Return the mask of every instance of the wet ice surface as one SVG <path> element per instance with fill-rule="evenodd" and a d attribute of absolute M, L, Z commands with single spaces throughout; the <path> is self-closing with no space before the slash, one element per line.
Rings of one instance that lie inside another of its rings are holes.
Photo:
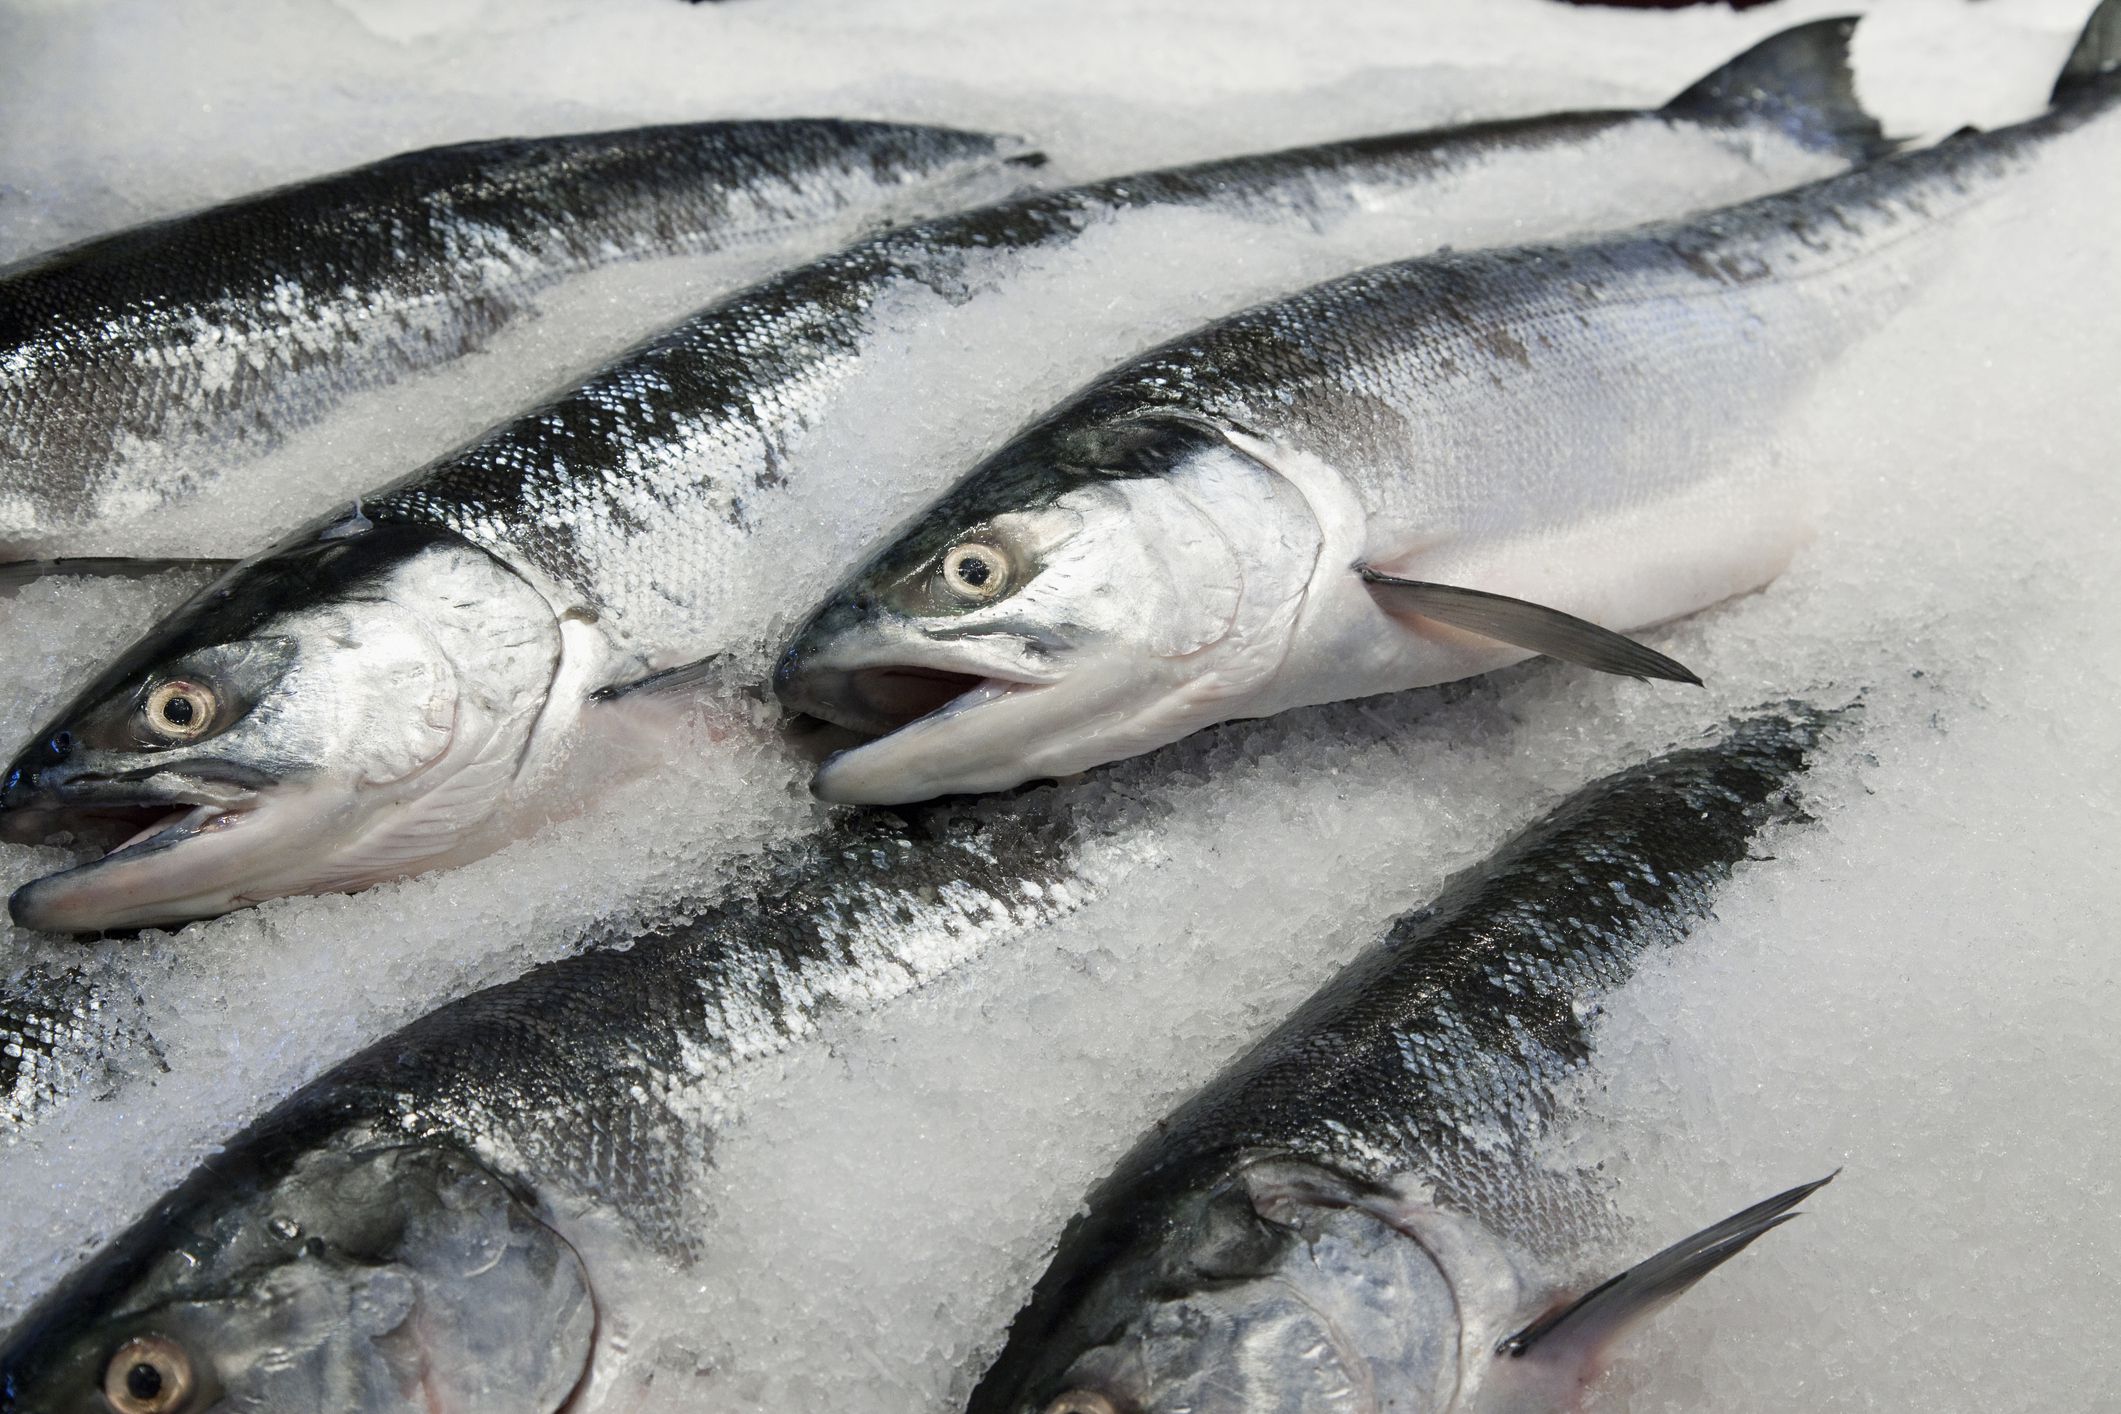
<path fill-rule="evenodd" d="M 1135 769 L 1173 774 L 1172 863 L 1135 891 L 751 1074 L 716 1174 L 714 1259 L 674 1282 L 703 1370 L 678 1408 L 943 1410 L 964 1393 L 1084 1189 L 1151 1123 L 1410 905 L 1569 789 L 1768 698 L 1865 699 L 1863 730 L 1825 753 L 1811 783 L 1817 827 L 1785 836 L 1726 893 L 1720 919 L 1613 1003 L 1571 1158 L 1605 1161 L 1645 1252 L 1775 1190 L 1845 1165 L 1805 1218 L 1714 1276 L 1629 1345 L 1596 1398 L 1604 1409 L 2080 1408 L 2114 1398 L 2115 1110 L 2121 654 L 2112 437 L 2121 224 L 2110 153 L 2091 153 L 2023 185 L 2000 223 L 1962 233 L 1956 271 L 1829 379 L 1774 451 L 1830 472 L 1818 538 L 1775 586 L 1651 636 L 1710 682 L 1699 694 L 1530 665 L 1479 683 L 1227 727 Z M 553 8 L 367 3 L 265 7 L 240 32 L 205 4 L 41 6 L 0 19 L 0 251 L 8 254 L 421 142 L 687 117 L 832 111 L 994 125 L 1033 133 L 1083 174 L 1491 111 L 1655 100 L 1767 30 L 1846 5 L 1639 17 L 1513 6 L 1351 5 L 1326 24 L 1304 6 L 1173 6 L 1121 23 L 1118 5 L 942 9 L 922 0 L 837 13 L 803 0 Z M 289 900 L 199 928 L 83 947 L 6 939 L 10 957 L 85 958 L 168 1005 L 167 1075 L 58 1114 L 0 1157 L 0 1310 L 12 1312 L 273 1096 L 440 998 L 558 952 L 589 921 L 650 913 L 737 853 L 813 821 L 797 767 L 767 745 L 697 731 L 665 774 L 476 867 L 347 899 Z M 1899 133 L 2005 121 L 2037 106 L 2083 5 L 1965 6 L 1884 5 L 1857 47 L 1866 91 Z M 898 385 L 877 381 L 874 462 L 835 451 L 836 483 L 782 534 L 836 552 L 861 516 L 884 520 L 910 495 L 896 457 L 954 454 L 1037 380 L 1017 371 L 956 394 L 946 350 Z M 0 605 L 0 719 L 27 728 L 179 585 L 41 584 Z M 783 585 L 791 620 L 822 585 L 828 554 Z M 54 854 L 0 853 L 5 888 L 50 868 Z M 624 56 L 555 70 L 554 55 Z"/>

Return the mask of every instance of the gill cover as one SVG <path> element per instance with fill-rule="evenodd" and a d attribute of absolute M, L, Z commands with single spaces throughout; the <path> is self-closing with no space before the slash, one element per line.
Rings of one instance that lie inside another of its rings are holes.
<path fill-rule="evenodd" d="M 970 1398 L 969 1414 L 1377 1414 L 1385 1409 L 1448 1410 L 1460 1378 L 1461 1325 L 1451 1282 L 1421 1239 L 1399 1221 L 1396 1201 L 1315 1166 L 1257 1156 L 1215 1172 L 1164 1173 L 1142 1188 L 1100 1194 L 1070 1231 L 999 1358 Z"/>
<path fill-rule="evenodd" d="M 453 1147 L 346 1145 L 305 1155 L 287 1172 L 262 1181 L 203 1171 L 27 1317 L 0 1351 L 0 1411 L 11 1414 L 188 1414 L 213 1408 L 472 1414 L 548 1414 L 562 1406 L 588 1369 L 596 1315 L 587 1273 L 575 1251 L 492 1173 Z"/>

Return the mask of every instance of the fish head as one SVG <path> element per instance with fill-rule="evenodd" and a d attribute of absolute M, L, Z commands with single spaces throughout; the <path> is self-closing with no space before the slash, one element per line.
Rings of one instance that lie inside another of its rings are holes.
<path fill-rule="evenodd" d="M 813 785 L 825 800 L 896 804 L 946 794 L 1004 789 L 1039 776 L 1064 775 L 1152 748 L 1239 712 L 1233 705 L 1261 689 L 1284 661 L 1320 543 L 1320 531 L 1300 493 L 1209 427 L 1171 417 L 1033 429 L 986 463 L 851 577 L 794 637 L 775 671 L 776 690 L 786 707 L 878 738 L 830 759 Z"/>
<path fill-rule="evenodd" d="M 1370 1414 L 1458 1408 L 1462 1334 L 1458 1297 L 1441 1261 L 1419 1239 L 1387 1219 L 1371 1193 L 1310 1165 L 1266 1159 L 1246 1161 L 1145 1194 L 1138 1190 L 1094 1206 L 1068 1235 L 996 1362 L 971 1397 L 970 1414 Z"/>
<path fill-rule="evenodd" d="M 28 1313 L 0 1346 L 0 1414 L 193 1414 L 206 1410 L 420 1411 L 424 1414 L 538 1414 L 563 1408 L 591 1362 L 597 1314 L 586 1269 L 574 1249 L 494 1173 L 454 1145 L 366 1140 L 328 1145 L 279 1170 L 249 1167 L 239 1154 L 201 1171 Z"/>
<path fill-rule="evenodd" d="M 404 875 L 445 854 L 488 814 L 522 754 L 554 675 L 560 635 L 548 601 L 492 557 L 456 537 L 386 525 L 346 539 L 309 539 L 238 567 L 188 602 L 124 654 L 43 729 L 0 778 L 0 831 L 16 841 L 101 844 L 101 857 L 22 887 L 10 904 L 19 925 L 44 931 L 77 932 L 183 922 L 283 894 L 345 890 Z"/>

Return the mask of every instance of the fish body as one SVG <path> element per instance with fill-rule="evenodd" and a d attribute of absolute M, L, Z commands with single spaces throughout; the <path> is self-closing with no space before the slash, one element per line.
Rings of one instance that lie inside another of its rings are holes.
<path fill-rule="evenodd" d="M 882 738 L 834 759 L 816 777 L 819 794 L 838 801 L 897 802 L 1077 772 L 1222 720 L 1465 678 L 1542 651 L 1619 672 L 1693 680 L 1683 667 L 1614 634 L 1685 615 L 1772 579 L 1810 528 L 1811 482 L 1762 450 L 1836 357 L 1890 319 L 1951 255 L 1953 225 L 1981 212 L 2054 146 L 2114 141 L 2121 77 L 2088 65 L 2044 114 L 1713 213 L 1564 244 L 1441 254 L 1365 270 L 1226 318 L 1114 369 L 997 450 L 859 569 L 793 639 L 776 674 L 785 704 Z"/>
<path fill-rule="evenodd" d="M 1596 213 L 1635 176 L 1675 210 L 1841 168 L 1879 147 L 1877 127 L 1854 102 L 1844 61 L 1848 21 L 1806 25 L 1755 48 L 1660 111 L 1561 115 L 1342 142 L 1143 173 L 1025 197 L 888 231 L 720 301 L 561 396 L 229 573 L 113 663 L 17 758 L 0 798 L 14 835 L 107 815 L 142 831 L 111 856 L 19 890 L 11 909 L 25 927 L 72 932 L 209 916 L 267 896 L 354 888 L 485 853 L 555 807 L 572 761 L 606 762 L 606 729 L 623 736 L 628 688 L 755 643 L 765 625 L 728 607 L 784 570 L 764 534 L 802 476 L 804 449 L 905 297 L 954 305 L 1005 286 L 1026 265 L 1145 212 L 1199 211 L 1327 237 L 1367 211 L 1433 216 L 1438 205 L 1481 209 L 1483 189 L 1551 178 Z M 1690 179 L 1673 189 L 1658 176 L 1682 155 Z M 156 717 L 172 701 L 183 721 Z"/>
<path fill-rule="evenodd" d="M 1036 795 L 1001 808 L 853 820 L 783 851 L 692 920 L 570 957 L 445 1006 L 324 1074 L 240 1135 L 23 1319 L 0 1347 L 0 1412 L 102 1411 L 101 1393 L 143 1360 L 213 1396 L 169 1408 L 550 1411 L 630 1406 L 645 1382 L 692 1377 L 692 1367 L 657 1373 L 657 1273 L 680 1273 L 710 1247 L 710 1157 L 743 1068 L 815 1032 L 822 1020 L 905 993 L 993 947 L 1046 926 L 1159 860 L 1154 806 L 1052 812 Z"/>
<path fill-rule="evenodd" d="M 1022 143 L 979 133 L 870 122 L 800 119 L 701 123 L 464 144 L 421 150 L 91 240 L 0 271 L 0 547 L 10 559 L 45 551 L 86 523 L 150 512 L 233 474 L 352 396 L 482 349 L 500 330 L 538 311 L 541 296 L 562 281 L 608 265 L 763 245 L 996 190 Z"/>
<path fill-rule="evenodd" d="M 1599 1004 L 1650 955 L 1683 942 L 1763 833 L 1797 817 L 1789 795 L 1829 718 L 1796 709 L 1743 720 L 1713 743 L 1675 751 L 1587 786 L 1407 916 L 1135 1147 L 1090 1197 L 970 1403 L 975 1414 L 1264 1414 L 1569 1408 L 1594 1354 L 1621 1321 L 1677 1291 L 1613 1285 L 1635 1308 L 1592 1304 L 1541 1332 L 1535 1324 L 1584 1292 L 1583 1256 L 1612 1232 L 1605 1196 L 1585 1175 L 1548 1168 L 1539 1147 L 1591 1062 Z M 1670 1281 L 1699 1276 L 1726 1255 L 1683 1246 L 1696 1268 L 1659 1268 Z"/>

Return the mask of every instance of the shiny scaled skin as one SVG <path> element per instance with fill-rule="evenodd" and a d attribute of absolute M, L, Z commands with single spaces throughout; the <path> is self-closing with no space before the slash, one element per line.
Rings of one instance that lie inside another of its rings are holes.
<path fill-rule="evenodd" d="M 969 1404 L 974 1414 L 1114 1414 L 1497 1409 L 1512 1407 L 1530 1377 L 1557 1387 L 1580 1375 L 1497 1356 L 1494 1345 L 1570 1292 L 1558 1278 L 1611 1224 L 1590 1178 L 1543 1167 L 1538 1145 L 1590 1064 L 1598 1005 L 1654 951 L 1683 943 L 1764 831 L 1802 817 L 1788 796 L 1832 716 L 1792 707 L 1737 722 L 1709 744 L 1679 749 L 1586 786 L 1392 926 L 1382 938 L 1140 1142 L 1090 1197 Z"/>
<path fill-rule="evenodd" d="M 130 1340 L 154 1334 L 179 1343 L 201 1393 L 161 1414 L 221 1408 L 427 1409 L 421 1381 L 476 1380 L 457 1408 L 549 1411 L 585 1376 L 620 1379 L 638 1323 L 639 1260 L 681 1269 L 708 1248 L 705 1179 L 732 1072 L 813 1032 L 824 1017 L 877 1004 L 1070 912 L 1155 856 L 1152 807 L 1129 807 L 1091 822 L 1045 810 L 1049 791 L 994 807 L 856 818 L 775 853 L 690 920 L 619 939 L 448 1004 L 327 1072 L 249 1128 L 32 1310 L 0 1346 L 0 1412 L 30 1414 L 99 1410 L 97 1388 Z M 510 1253 L 508 1263 L 475 1262 L 465 1250 Z"/>
<path fill-rule="evenodd" d="M 88 241 L 0 271 L 0 546 L 20 547 L 101 512 L 139 511 L 192 491 L 318 417 L 350 393 L 462 356 L 535 308 L 540 292 L 572 274 L 619 262 L 738 248 L 931 195 L 1000 164 L 1019 143 L 978 133 L 864 122 L 803 119 L 675 125 L 586 134 L 484 141 L 420 150 Z"/>
<path fill-rule="evenodd" d="M 161 1050 L 143 1023 L 144 1001 L 138 996 L 114 995 L 84 967 L 57 968 L 39 964 L 19 969 L 0 986 L 0 1145 L 9 1142 L 49 1111 L 77 1095 L 107 1095 L 139 1073 L 161 1068 Z"/>

